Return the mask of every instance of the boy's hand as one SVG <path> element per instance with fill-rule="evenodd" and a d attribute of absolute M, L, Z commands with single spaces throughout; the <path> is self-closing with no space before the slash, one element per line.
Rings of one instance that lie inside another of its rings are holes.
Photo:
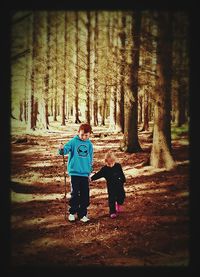
<path fill-rule="evenodd" d="M 64 147 L 62 143 L 59 145 L 59 150 L 63 150 Z"/>

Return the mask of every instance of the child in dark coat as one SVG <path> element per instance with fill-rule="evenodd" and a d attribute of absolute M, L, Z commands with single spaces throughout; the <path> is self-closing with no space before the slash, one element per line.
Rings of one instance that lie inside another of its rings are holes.
<path fill-rule="evenodd" d="M 105 156 L 105 161 L 106 165 L 101 168 L 97 173 L 92 176 L 91 177 L 91 181 L 93 181 L 103 177 L 105 178 L 107 182 L 108 200 L 110 216 L 111 218 L 115 218 L 117 216 L 117 212 L 121 212 L 123 203 L 124 203 L 125 197 L 124 183 L 126 182 L 126 179 L 121 166 L 120 164 L 115 162 L 116 158 L 113 153 L 109 151 Z"/>

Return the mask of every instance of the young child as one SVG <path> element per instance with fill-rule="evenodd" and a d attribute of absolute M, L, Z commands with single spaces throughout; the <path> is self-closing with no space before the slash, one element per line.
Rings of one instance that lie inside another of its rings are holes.
<path fill-rule="evenodd" d="M 122 210 L 122 204 L 124 203 L 125 197 L 124 183 L 126 182 L 126 179 L 121 166 L 120 164 L 115 162 L 116 158 L 113 153 L 109 151 L 105 156 L 105 161 L 106 165 L 101 168 L 99 172 L 90 177 L 91 181 L 96 180 L 103 177 L 105 178 L 107 182 L 108 200 L 110 215 L 111 218 L 115 218 L 117 216 L 117 212 L 121 212 Z"/>
<path fill-rule="evenodd" d="M 59 150 L 59 154 L 64 155 L 68 154 L 68 159 L 67 168 L 69 176 L 71 176 L 71 197 L 69 201 L 69 212 L 68 221 L 75 221 L 75 213 L 82 222 L 90 221 L 87 215 L 87 208 L 89 205 L 89 176 L 92 171 L 93 155 L 93 145 L 89 139 L 92 130 L 89 124 L 85 123 L 80 125 L 77 135 L 63 146 L 64 145 L 60 145 Z"/>

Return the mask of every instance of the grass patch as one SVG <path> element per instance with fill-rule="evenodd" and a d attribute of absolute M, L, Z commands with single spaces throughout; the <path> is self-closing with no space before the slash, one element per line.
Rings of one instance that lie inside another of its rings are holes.
<path fill-rule="evenodd" d="M 181 126 L 182 127 L 177 127 L 173 125 L 171 127 L 171 138 L 174 139 L 178 139 L 182 137 L 188 137 L 189 130 L 189 126 L 188 123 Z"/>

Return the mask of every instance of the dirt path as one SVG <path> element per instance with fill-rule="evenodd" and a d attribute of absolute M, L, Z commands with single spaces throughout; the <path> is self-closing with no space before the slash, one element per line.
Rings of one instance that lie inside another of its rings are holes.
<path fill-rule="evenodd" d="M 108 215 L 107 194 L 104 180 L 92 182 L 90 186 L 91 204 L 89 208 L 90 223 L 85 224 L 78 221 L 71 223 L 64 220 L 64 186 L 62 156 L 57 155 L 57 147 L 61 141 L 65 142 L 70 136 L 66 137 L 65 133 L 61 132 L 36 137 L 27 135 L 27 141 L 22 143 L 16 143 L 17 136 L 13 137 L 12 150 L 11 227 L 11 240 L 12 252 L 11 259 L 12 265 L 89 265 L 105 266 L 109 265 L 132 266 L 142 266 L 146 265 L 155 266 L 167 265 L 174 266 L 187 266 L 189 261 L 189 166 L 188 145 L 182 145 L 180 141 L 173 142 L 173 154 L 177 162 L 177 168 L 171 171 L 153 170 L 149 167 L 141 167 L 140 163 L 148 158 L 151 142 L 143 133 L 142 147 L 145 151 L 141 153 L 133 154 L 122 153 L 119 149 L 119 139 L 112 135 L 100 138 L 92 137 L 95 149 L 94 160 L 95 158 L 94 168 L 95 172 L 102 166 L 104 154 L 109 148 L 113 149 L 123 167 L 127 180 L 125 185 L 126 199 L 123 212 L 115 219 L 110 219 Z M 66 182 L 69 184 L 69 177 Z"/>

